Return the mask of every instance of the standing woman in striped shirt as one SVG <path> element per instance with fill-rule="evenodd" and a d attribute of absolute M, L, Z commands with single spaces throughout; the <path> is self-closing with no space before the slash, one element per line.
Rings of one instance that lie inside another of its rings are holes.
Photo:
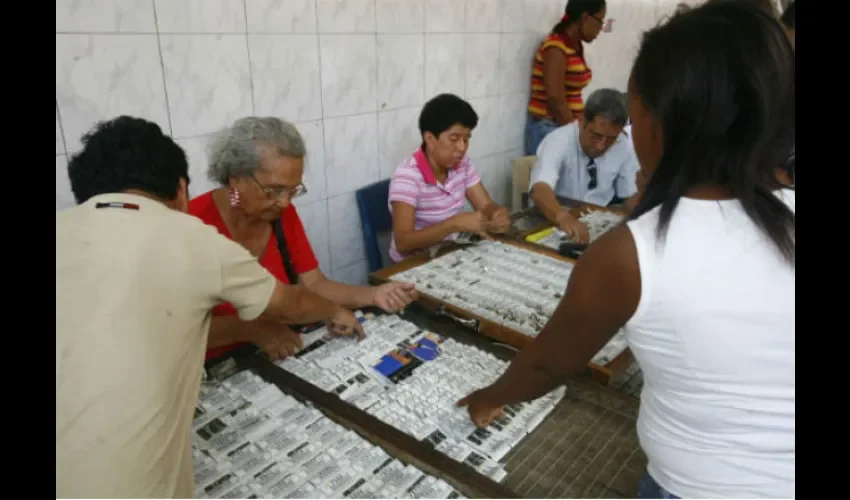
<path fill-rule="evenodd" d="M 584 57 L 583 44 L 592 42 L 603 28 L 606 12 L 606 0 L 568 0 L 563 17 L 541 44 L 535 56 L 531 80 L 531 92 L 525 138 L 526 155 L 534 155 L 542 139 L 552 130 L 580 118 L 584 107 L 582 95 L 583 89 L 591 82 L 592 72 Z"/>

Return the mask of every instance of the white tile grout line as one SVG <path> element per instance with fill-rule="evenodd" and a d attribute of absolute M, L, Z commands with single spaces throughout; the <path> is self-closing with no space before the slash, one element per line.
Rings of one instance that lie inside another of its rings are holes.
<path fill-rule="evenodd" d="M 604 464 L 600 467 L 598 469 L 595 475 L 581 494 L 575 496 L 587 497 L 587 493 L 590 491 L 594 484 L 601 484 L 599 481 L 609 464 L 612 464 L 614 459 L 622 448 L 631 444 L 626 441 L 621 441 L 618 447 L 609 454 Z M 620 433 L 624 430 L 626 435 L 635 425 L 633 421 L 627 420 L 620 424 L 622 425 L 616 430 L 616 437 L 621 437 L 625 434 Z M 633 448 L 639 447 L 639 444 L 632 444 Z M 605 444 L 606 448 L 613 439 Z M 603 491 L 605 491 L 605 487 L 603 487 Z M 630 458 L 633 453 L 630 453 Z"/>
<path fill-rule="evenodd" d="M 591 439 L 594 437 L 591 432 L 594 428 L 598 420 L 586 426 L 581 434 L 574 439 L 565 450 L 561 451 L 557 456 L 558 458 L 570 453 L 582 440 L 586 435 L 591 434 Z M 530 490 L 537 486 L 542 478 L 546 476 L 555 463 L 550 461 L 548 466 L 542 473 L 538 473 L 535 482 L 527 489 Z M 551 446 L 544 456 L 538 461 L 538 465 L 546 463 L 545 457 L 549 457 L 550 452 L 557 450 L 558 446 L 552 446 Z M 605 418 L 610 414 L 610 410 L 605 409 L 599 419 Z M 562 443 L 568 434 L 563 432 L 558 442 L 559 446 Z M 530 473 L 520 484 L 524 483 L 526 479 L 533 477 Z M 531 471 L 535 470 L 538 466 L 534 466 Z M 520 489 L 518 484 L 517 489 Z"/>
<path fill-rule="evenodd" d="M 606 440 L 603 445 L 599 447 L 595 455 L 589 459 L 580 472 L 574 477 L 572 482 L 567 484 L 560 483 L 561 491 L 558 497 L 562 497 L 566 494 L 571 493 L 576 496 L 584 497 L 584 492 L 593 487 L 601 473 L 614 456 L 618 447 L 606 456 L 602 455 L 608 447 L 618 438 L 627 433 L 634 423 L 627 420 L 621 421 L 612 435 L 605 436 Z M 606 457 L 603 462 L 582 492 L 580 496 L 574 491 L 570 492 L 571 487 L 577 484 L 582 477 L 599 457 Z M 547 498 L 550 498 L 551 493 L 555 491 L 558 485 L 555 485 L 547 494 Z M 612 420 L 616 420 L 620 415 L 612 413 Z M 602 433 L 598 433 L 594 438 L 595 439 L 603 437 Z"/>
<path fill-rule="evenodd" d="M 539 434 L 535 431 L 532 435 L 536 437 L 539 436 L 540 443 L 517 464 L 507 463 L 510 468 L 509 475 L 511 471 L 520 471 L 528 459 L 538 455 L 538 451 L 545 446 L 552 445 L 551 441 L 547 439 L 548 434 L 544 436 L 542 431 L 544 423 L 537 429 L 540 429 Z M 567 425 L 578 412 L 574 410 L 569 413 L 563 421 L 559 421 L 561 417 L 551 418 L 558 413 L 565 413 L 567 406 L 559 405 L 558 409 L 547 418 L 548 422 L 558 422 L 562 428 L 566 428 Z M 512 490 L 518 491 L 519 486 L 523 484 L 528 477 L 526 475 Z M 520 449 L 524 449 L 527 443 L 523 443 Z M 563 439 L 566 433 L 560 438 Z M 517 454 L 520 454 L 518 449 Z M 535 468 L 532 465 L 531 469 Z"/>
<path fill-rule="evenodd" d="M 56 111 L 57 119 L 60 131 L 60 137 L 62 144 L 62 148 L 64 152 L 62 153 L 57 153 L 57 157 L 58 156 L 63 153 L 67 158 L 68 154 L 67 140 L 66 140 L 64 128 L 61 117 L 61 111 L 58 105 L 58 100 L 55 101 L 56 107 Z"/>
<path fill-rule="evenodd" d="M 314 0 L 314 15 L 316 27 L 316 34 L 317 54 L 320 79 L 319 83 L 320 107 L 322 110 L 322 118 L 320 119 L 322 140 L 323 162 L 325 190 L 327 196 L 328 190 L 327 150 L 326 139 L 324 103 L 322 74 L 321 35 L 319 32 L 319 13 L 318 0 Z M 328 257 L 328 268 L 333 272 L 333 259 L 331 249 L 330 212 L 330 206 L 329 199 L 326 195 L 323 201 L 325 204 L 325 229 L 327 233 Z"/>
<path fill-rule="evenodd" d="M 570 444 L 569 448 L 560 453 L 556 459 L 551 463 L 543 473 L 539 475 L 536 482 L 528 489 L 529 491 L 538 485 L 542 479 L 549 476 L 551 471 L 558 471 L 556 466 L 565 456 L 570 455 L 584 436 L 590 434 L 589 442 L 583 443 L 580 456 L 585 456 L 587 449 L 595 440 L 602 435 L 596 430 L 604 419 L 606 423 L 617 416 L 612 412 L 606 409 L 603 414 L 586 428 L 584 433 Z M 545 497 L 549 499 L 549 495 L 557 488 L 560 483 L 563 487 L 562 481 L 568 472 L 572 471 L 575 466 L 578 462 L 574 461 L 566 465 L 566 470 L 561 470 L 559 481 L 546 493 Z M 576 481 L 581 476 L 581 472 L 572 479 Z M 590 461 L 585 466 L 589 465 Z"/>
<path fill-rule="evenodd" d="M 249 74 L 249 81 L 251 101 L 252 116 L 257 114 L 255 99 L 255 94 L 253 78 L 253 69 L 252 65 L 248 25 L 248 9 L 246 0 L 242 0 L 245 19 L 245 33 L 246 51 Z"/>
<path fill-rule="evenodd" d="M 167 88 L 166 77 L 162 50 L 161 37 L 158 24 L 158 17 L 155 5 L 155 0 L 151 0 L 156 30 L 157 47 L 161 71 L 162 77 L 162 82 L 165 101 L 167 118 L 169 131 L 169 136 L 173 136 L 173 127 L 171 115 L 171 111 Z"/>

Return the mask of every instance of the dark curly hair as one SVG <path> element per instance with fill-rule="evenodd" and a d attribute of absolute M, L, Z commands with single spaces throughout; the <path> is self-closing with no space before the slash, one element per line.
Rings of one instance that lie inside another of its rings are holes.
<path fill-rule="evenodd" d="M 173 200 L 177 197 L 180 178 L 189 181 L 188 164 L 185 153 L 172 138 L 164 134 L 158 125 L 144 119 L 128 116 L 122 116 L 100 123 L 82 137 L 83 149 L 71 157 L 68 168 L 71 188 L 77 203 L 83 203 L 92 197 L 102 194 L 122 192 L 131 189 L 139 190 L 164 200 Z"/>

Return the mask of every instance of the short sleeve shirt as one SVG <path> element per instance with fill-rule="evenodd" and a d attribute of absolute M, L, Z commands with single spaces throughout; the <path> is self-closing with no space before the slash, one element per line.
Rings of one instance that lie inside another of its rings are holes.
<path fill-rule="evenodd" d="M 106 194 L 56 213 L 56 498 L 153 498 L 192 497 L 194 490 L 190 442 L 190 428 L 197 399 L 212 308 L 222 301 L 230 302 L 244 321 L 256 318 L 267 308 L 276 284 L 274 279 L 246 250 L 189 215 L 171 209 L 153 199 L 129 194 Z"/>
<path fill-rule="evenodd" d="M 616 196 L 625 199 L 631 197 L 637 192 L 636 177 L 639 168 L 630 137 L 624 132 L 603 155 L 593 159 L 597 172 L 597 185 L 589 190 L 590 180 L 588 165 L 591 159 L 580 148 L 578 122 L 574 121 L 551 132 L 545 137 L 538 148 L 536 162 L 531 174 L 530 188 L 539 182 L 549 185 L 556 195 L 602 206 L 608 205 Z"/>
<path fill-rule="evenodd" d="M 482 182 L 479 174 L 469 158 L 465 156 L 455 168 L 449 169 L 445 183 L 438 182 L 430 166 L 424 153 L 421 148 L 399 165 L 391 179 L 389 191 L 389 209 L 392 214 L 392 202 L 402 202 L 415 207 L 415 229 L 419 230 L 439 223 L 461 212 L 465 206 L 467 190 Z M 397 250 L 393 233 L 389 254 L 393 262 L 399 262 L 408 257 Z"/>
<path fill-rule="evenodd" d="M 302 274 L 318 268 L 318 262 L 312 249 L 300 218 L 294 205 L 291 204 L 281 212 L 281 221 L 293 269 L 296 274 Z M 232 240 L 232 236 L 212 198 L 212 190 L 191 200 L 189 206 L 189 213 L 197 217 L 205 223 L 213 227 L 228 240 Z M 289 284 L 275 235 L 273 232 L 261 257 L 258 262 L 275 277 L 284 284 Z M 212 348 L 207 351 L 206 359 L 213 359 L 235 348 L 240 344 Z M 231 303 L 225 303 L 214 307 L 213 315 L 235 315 L 236 311 Z"/>

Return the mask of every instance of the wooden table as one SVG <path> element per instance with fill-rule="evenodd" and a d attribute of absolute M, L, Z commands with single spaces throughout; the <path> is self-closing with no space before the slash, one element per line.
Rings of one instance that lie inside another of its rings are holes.
<path fill-rule="evenodd" d="M 519 350 L 525 347 L 534 338 L 520 332 L 448 303 L 428 294 L 423 290 L 419 290 L 420 296 L 418 303 L 427 312 L 438 317 L 449 317 L 472 332 Z M 623 352 L 604 366 L 593 363 L 588 364 L 589 373 L 593 379 L 607 386 L 614 378 L 625 370 L 633 360 L 630 351 L 626 348 Z M 369 277 L 370 283 L 377 285 L 391 281 L 395 275 L 424 264 L 431 260 L 430 254 L 420 253 L 409 257 L 403 261 L 372 273 Z M 564 257 L 553 251 L 542 246 L 503 238 L 502 242 L 536 253 L 548 256 L 569 264 L 575 264 L 574 260 Z M 461 247 L 451 243 L 442 246 L 437 253 L 438 257 L 456 250 Z"/>
<path fill-rule="evenodd" d="M 512 223 L 512 227 L 506 234 L 507 237 L 516 241 L 526 242 L 525 238 L 530 235 L 540 231 L 554 226 L 554 224 L 546 219 L 542 214 L 537 207 L 529 207 L 511 215 Z M 623 209 L 616 207 L 607 207 L 565 198 L 557 198 L 564 207 L 568 208 L 572 216 L 578 218 L 588 211 L 592 210 L 597 211 L 605 211 L 615 213 L 624 216 L 628 215 Z M 551 254 L 557 252 L 550 250 Z"/>

